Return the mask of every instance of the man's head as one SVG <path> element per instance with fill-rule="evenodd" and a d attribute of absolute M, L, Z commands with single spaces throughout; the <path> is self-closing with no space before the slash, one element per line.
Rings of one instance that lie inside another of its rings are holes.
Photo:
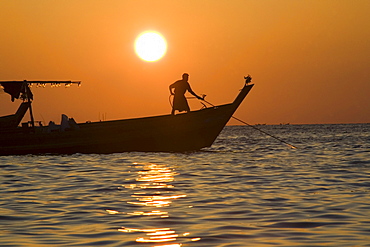
<path fill-rule="evenodd" d="M 189 75 L 186 73 L 185 72 L 182 76 L 183 80 L 186 80 L 187 82 Z"/>

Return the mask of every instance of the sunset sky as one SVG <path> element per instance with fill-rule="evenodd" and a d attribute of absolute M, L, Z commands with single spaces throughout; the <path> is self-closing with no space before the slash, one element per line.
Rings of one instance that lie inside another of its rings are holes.
<path fill-rule="evenodd" d="M 244 83 L 243 76 L 251 74 L 255 86 L 237 111 L 235 116 L 251 124 L 259 123 L 274 124 L 284 123 L 299 124 L 328 123 L 370 123 L 370 0 L 278 0 L 180 0 L 176 1 L 74 0 L 1 0 L 0 5 L 0 80 L 82 80 L 82 87 L 58 88 L 33 88 L 35 99 L 33 105 L 35 120 L 60 122 L 62 112 L 78 122 L 96 121 L 106 116 L 107 120 L 168 114 L 171 110 L 168 86 L 187 72 L 190 76 L 189 81 L 195 93 L 207 95 L 206 99 L 214 104 L 231 103 Z M 162 34 L 167 41 L 168 49 L 164 57 L 156 62 L 145 62 L 136 55 L 133 44 L 138 35 L 146 30 L 153 30 Z M 12 102 L 9 95 L 2 92 L 0 96 L 0 115 L 13 114 L 21 101 Z M 202 107 L 196 99 L 192 99 L 189 104 L 193 110 Z"/>

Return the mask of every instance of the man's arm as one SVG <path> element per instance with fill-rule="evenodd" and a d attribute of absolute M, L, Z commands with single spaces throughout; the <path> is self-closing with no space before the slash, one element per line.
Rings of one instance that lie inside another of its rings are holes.
<path fill-rule="evenodd" d="M 203 98 L 199 96 L 191 89 L 190 84 L 188 84 L 188 89 L 189 93 L 190 93 L 197 98 L 201 100 L 203 99 Z"/>
<path fill-rule="evenodd" d="M 176 83 L 174 83 L 169 86 L 169 90 L 171 95 L 174 95 L 174 93 L 172 89 L 174 88 L 174 84 Z"/>

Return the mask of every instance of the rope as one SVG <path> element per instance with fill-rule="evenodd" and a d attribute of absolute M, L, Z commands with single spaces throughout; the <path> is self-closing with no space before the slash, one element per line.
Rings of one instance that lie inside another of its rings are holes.
<path fill-rule="evenodd" d="M 173 107 L 173 105 L 171 99 L 171 95 L 173 97 L 175 95 L 171 94 L 169 96 L 169 103 L 171 106 L 172 109 Z"/>
<path fill-rule="evenodd" d="M 169 97 L 169 103 L 171 107 L 172 109 L 173 107 L 173 103 L 172 105 L 171 97 L 175 96 L 172 94 L 170 94 Z M 202 108 L 201 109 L 207 108 L 205 104 L 203 102 L 199 102 L 202 104 Z M 186 99 L 198 99 L 195 97 L 186 97 Z"/>
<path fill-rule="evenodd" d="M 240 119 L 233 116 L 232 117 L 232 118 L 242 123 L 259 131 L 279 141 L 285 144 L 291 148 L 294 149 L 298 149 L 298 148 L 279 138 L 268 133 L 267 132 L 260 129 Z M 211 103 L 203 99 L 203 101 L 214 107 L 216 106 Z"/>

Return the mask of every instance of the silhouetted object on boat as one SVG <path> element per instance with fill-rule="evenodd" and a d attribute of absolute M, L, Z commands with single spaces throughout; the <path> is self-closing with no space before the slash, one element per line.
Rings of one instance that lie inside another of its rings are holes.
<path fill-rule="evenodd" d="M 29 108 L 30 104 L 27 102 L 23 102 L 19 107 L 16 113 L 11 115 L 0 117 L 0 130 L 11 128 L 17 128 L 18 124 L 19 125 L 26 113 Z"/>
<path fill-rule="evenodd" d="M 187 100 L 185 96 L 186 91 L 187 91 L 199 99 L 202 100 L 203 98 L 194 93 L 188 81 L 189 76 L 186 72 L 182 75 L 182 79 L 177 81 L 169 86 L 169 88 L 171 95 L 174 95 L 172 109 L 171 114 L 173 115 L 175 114 L 175 110 L 177 110 L 180 112 L 184 111 L 189 112 L 190 110 Z"/>
<path fill-rule="evenodd" d="M 249 74 L 248 76 L 244 77 L 245 81 L 246 86 L 247 85 L 251 82 L 252 78 Z"/>
<path fill-rule="evenodd" d="M 26 97 L 27 97 L 32 100 L 33 98 L 32 92 L 30 90 L 24 83 L 20 83 L 8 82 L 9 83 L 3 82 L 5 83 L 1 83 L 1 85 L 4 89 L 4 93 L 5 92 L 11 95 L 11 100 L 13 103 L 15 99 L 19 99 L 21 97 L 22 99 L 26 99 Z"/>
<path fill-rule="evenodd" d="M 87 153 L 114 153 L 136 151 L 155 151 L 178 152 L 192 151 L 211 146 L 214 141 L 227 123 L 253 86 L 252 84 L 243 87 L 233 103 L 215 106 L 178 115 L 167 115 L 121 120 L 97 122 L 76 123 L 73 119 L 63 115 L 61 125 L 51 123 L 47 126 L 35 126 L 31 109 L 32 101 L 25 90 L 25 97 L 16 114 L 0 118 L 0 155 L 37 154 L 43 154 L 47 153 L 58 154 Z M 30 111 L 31 121 L 18 125 L 28 108 Z M 0 82 L 3 85 L 7 83 L 19 83 L 28 88 L 30 84 L 35 82 L 19 81 L 21 82 Z M 54 82 L 41 82 L 45 83 L 56 83 Z"/>

